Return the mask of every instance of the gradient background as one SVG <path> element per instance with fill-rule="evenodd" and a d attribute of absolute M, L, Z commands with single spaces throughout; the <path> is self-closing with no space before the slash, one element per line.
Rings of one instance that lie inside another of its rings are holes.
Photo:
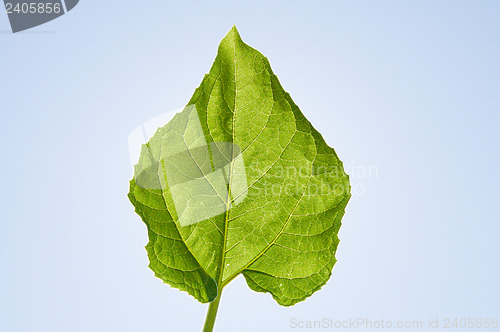
<path fill-rule="evenodd" d="M 341 241 L 332 278 L 323 289 L 304 302 L 290 308 L 279 307 L 269 295 L 250 291 L 241 276 L 225 289 L 215 331 L 292 331 L 289 319 L 312 320 L 327 318 L 338 320 L 361 317 L 390 320 L 420 320 L 468 317 L 500 317 L 499 134 L 500 88 L 500 1 L 249 1 L 243 2 L 83 1 L 67 15 L 32 30 L 12 35 L 5 11 L 0 11 L 0 138 L 2 183 L 0 197 L 0 331 L 15 332 L 201 331 L 207 308 L 186 294 L 162 284 L 147 267 L 146 229 L 126 197 L 131 172 L 127 142 L 129 133 L 144 121 L 186 104 L 214 60 L 219 42 L 234 23 L 245 41 L 268 57 L 282 84 L 306 116 L 336 150 L 351 175 L 354 192 L 339 234 Z M 370 166 L 372 174 L 362 174 Z"/>

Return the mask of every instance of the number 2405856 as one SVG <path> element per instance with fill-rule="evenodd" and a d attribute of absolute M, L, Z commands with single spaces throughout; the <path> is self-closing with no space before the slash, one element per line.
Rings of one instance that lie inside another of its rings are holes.
<path fill-rule="evenodd" d="M 444 318 L 444 328 L 473 328 L 478 329 L 483 328 L 487 329 L 488 328 L 499 328 L 499 322 L 497 318 L 491 318 L 493 319 L 487 318 L 456 318 L 452 319 L 448 318 Z"/>
<path fill-rule="evenodd" d="M 29 14 L 36 14 L 34 13 L 43 14 L 49 14 L 53 13 L 57 14 L 61 12 L 62 8 L 60 3 L 18 3 L 15 5 L 11 3 L 6 3 L 5 5 L 8 14 L 18 13 Z"/>

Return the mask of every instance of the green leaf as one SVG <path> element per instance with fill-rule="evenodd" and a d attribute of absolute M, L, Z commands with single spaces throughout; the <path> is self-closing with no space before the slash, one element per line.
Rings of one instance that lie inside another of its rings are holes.
<path fill-rule="evenodd" d="M 176 115 L 168 124 L 158 130 L 148 143 L 143 146 L 140 159 L 131 182 L 129 197 L 137 212 L 147 225 L 150 243 L 146 246 L 151 268 L 157 276 L 173 287 L 184 290 L 203 303 L 213 301 L 230 281 L 240 274 L 244 276 L 250 288 L 259 292 L 269 292 L 280 305 L 289 306 L 305 299 L 326 284 L 334 265 L 341 219 L 350 196 L 349 180 L 337 155 L 312 126 L 282 87 L 265 57 L 242 41 L 234 26 L 220 44 L 215 62 L 184 110 Z"/>

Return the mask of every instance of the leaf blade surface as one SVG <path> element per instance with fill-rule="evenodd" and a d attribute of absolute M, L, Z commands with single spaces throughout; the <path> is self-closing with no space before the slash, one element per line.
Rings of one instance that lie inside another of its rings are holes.
<path fill-rule="evenodd" d="M 329 279 L 334 264 L 341 219 L 350 196 L 349 179 L 336 153 L 312 126 L 282 87 L 265 56 L 242 41 L 234 27 L 221 42 L 214 64 L 191 99 L 187 108 L 158 131 L 144 148 L 132 182 L 129 196 L 148 228 L 151 238 L 148 251 L 156 275 L 173 286 L 185 290 L 202 302 L 212 301 L 214 295 L 237 275 L 243 274 L 250 288 L 256 291 L 269 292 L 279 304 L 288 306 L 303 300 L 319 289 Z M 183 285 L 171 281 L 162 271 L 170 271 L 163 266 L 175 269 L 179 264 L 190 273 Z M 192 158 L 191 167 L 181 161 L 184 157 Z M 163 233 L 173 235 L 171 241 L 165 241 Z M 231 150 L 221 144 L 231 144 Z M 177 260 L 186 260 L 182 265 Z"/>

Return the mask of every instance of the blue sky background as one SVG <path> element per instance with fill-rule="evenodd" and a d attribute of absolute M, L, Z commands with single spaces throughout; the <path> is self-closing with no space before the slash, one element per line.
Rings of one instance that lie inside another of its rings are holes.
<path fill-rule="evenodd" d="M 129 133 L 144 121 L 186 104 L 214 60 L 218 44 L 233 24 L 238 27 L 243 40 L 266 55 L 283 85 L 303 112 L 345 162 L 355 191 L 343 220 L 336 265 L 330 282 L 309 299 L 291 308 L 279 307 L 268 294 L 253 293 L 239 277 L 225 289 L 215 331 L 291 331 L 290 318 L 302 320 L 365 318 L 373 320 L 420 320 L 471 317 L 500 318 L 499 211 L 500 12 L 500 1 L 245 1 L 205 2 L 175 1 L 120 2 L 83 1 L 68 14 L 35 29 L 12 35 L 6 13 L 0 11 L 0 136 L 2 183 L 0 195 L 0 331 L 17 332 L 200 331 L 207 309 L 186 294 L 162 284 L 147 267 L 146 229 L 126 197 L 131 172 L 127 142 Z"/>

